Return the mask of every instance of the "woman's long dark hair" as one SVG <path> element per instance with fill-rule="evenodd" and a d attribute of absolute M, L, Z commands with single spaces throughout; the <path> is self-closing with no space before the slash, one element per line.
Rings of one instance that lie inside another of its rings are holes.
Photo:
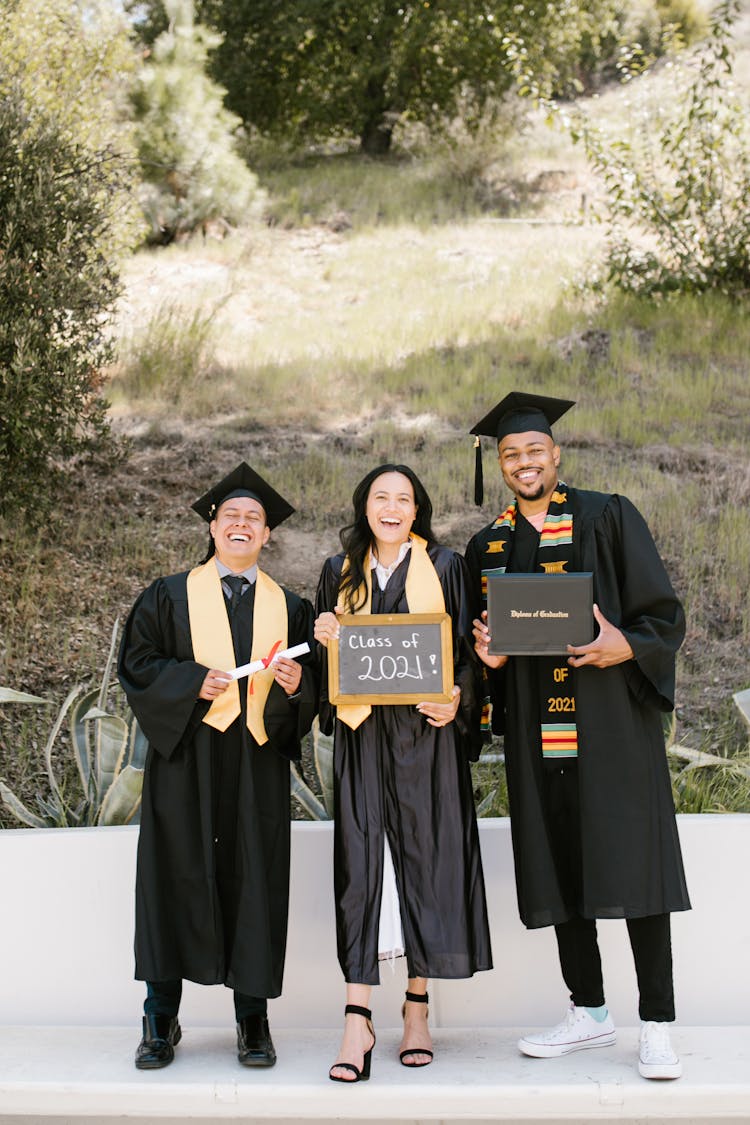
<path fill-rule="evenodd" d="M 437 542 L 431 526 L 432 505 L 429 495 L 414 471 L 406 465 L 386 463 L 370 471 L 354 489 L 353 499 L 354 521 L 340 530 L 341 543 L 349 559 L 349 569 L 342 579 L 341 590 L 346 611 L 355 612 L 365 601 L 365 568 L 368 554 L 373 542 L 373 535 L 366 516 L 366 504 L 372 484 L 380 476 L 386 473 L 397 472 L 408 478 L 413 488 L 417 512 L 411 531 L 425 539 L 429 544 Z"/>

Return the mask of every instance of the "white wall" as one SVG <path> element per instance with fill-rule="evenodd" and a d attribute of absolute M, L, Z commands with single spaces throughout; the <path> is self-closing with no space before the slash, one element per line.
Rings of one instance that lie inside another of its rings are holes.
<path fill-rule="evenodd" d="M 0 831 L 0 877 L 2 912 L 0 927 L 0 1025 L 139 1025 L 144 986 L 132 979 L 133 890 L 137 828 Z M 750 1007 L 750 897 L 746 867 L 750 849 L 750 815 L 692 815 L 678 818 L 693 911 L 672 917 L 678 1020 L 684 1025 L 747 1024 Z M 431 984 L 431 1020 L 434 1026 L 542 1026 L 560 1019 L 568 999 L 559 975 L 553 930 L 525 931 L 517 915 L 508 820 L 498 819 L 479 822 L 490 915 L 495 969 L 469 980 Z M 283 996 L 270 1007 L 274 1027 L 340 1025 L 345 993 L 336 959 L 332 888 L 332 831 L 330 823 L 294 822 L 292 836 L 292 880 L 289 940 Z M 607 1000 L 617 1023 L 625 1026 L 637 1023 L 635 980 L 624 922 L 606 921 L 599 924 Z M 232 1024 L 233 1012 L 229 991 L 186 984 L 181 1014 L 183 1024 L 210 1026 Z M 396 1026 L 405 982 L 404 961 L 382 968 L 383 985 L 372 996 L 377 1024 Z"/>

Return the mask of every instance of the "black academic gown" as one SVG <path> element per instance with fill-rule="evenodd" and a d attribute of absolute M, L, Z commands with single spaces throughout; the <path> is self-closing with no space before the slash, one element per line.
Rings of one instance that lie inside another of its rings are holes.
<path fill-rule="evenodd" d="M 289 646 L 307 641 L 312 653 L 299 659 L 303 669 L 299 700 L 290 702 L 278 684 L 272 684 L 263 716 L 269 741 L 260 748 L 245 725 L 247 680 L 240 680 L 242 715 L 222 734 L 201 721 L 211 705 L 197 696 L 208 669 L 195 661 L 190 636 L 185 572 L 155 581 L 138 599 L 125 626 L 120 652 L 119 679 L 150 745 L 145 769 L 136 879 L 136 979 L 155 981 L 187 979 L 204 984 L 222 983 L 246 995 L 271 998 L 281 993 L 287 927 L 290 838 L 289 760 L 299 758 L 301 738 L 309 729 L 318 704 L 311 603 L 286 590 Z M 250 661 L 254 586 L 243 597 L 232 624 L 237 665 Z"/>
<path fill-rule="evenodd" d="M 412 705 L 378 705 L 355 731 L 335 719 L 334 766 L 335 827 L 334 864 L 338 956 L 347 983 L 379 984 L 377 945 L 383 874 L 384 839 L 387 834 L 396 874 L 409 977 L 464 978 L 492 966 L 484 886 L 469 762 L 478 755 L 479 677 L 471 645 L 471 615 L 466 593 L 466 570 L 462 557 L 444 547 L 431 546 L 428 554 L 437 572 L 453 627 L 455 683 L 461 687 L 461 703 L 456 719 L 444 728 L 431 727 Z M 373 579 L 371 613 L 408 613 L 405 590 L 410 553 L 393 573 L 384 592 Z M 335 608 L 344 556 L 339 554 L 325 562 L 317 591 L 316 615 Z M 334 728 L 335 709 L 328 702 L 327 677 L 324 669 L 320 713 L 321 729 L 328 733 Z"/>
<path fill-rule="evenodd" d="M 503 670 L 488 673 L 494 732 L 505 734 L 505 753 L 519 910 L 523 923 L 530 928 L 565 922 L 577 912 L 588 918 L 636 918 L 690 908 L 677 832 L 661 715 L 674 709 L 675 654 L 684 636 L 685 618 L 645 521 L 626 498 L 566 488 L 574 525 L 572 548 L 566 571 L 593 571 L 594 599 L 606 619 L 621 629 L 632 647 L 634 659 L 605 669 L 584 666 L 570 671 L 576 706 L 583 876 L 582 903 L 570 904 L 558 879 L 545 816 L 535 657 L 511 657 Z M 476 610 L 481 608 L 481 569 L 496 567 L 498 554 L 485 555 L 489 526 L 471 539 L 466 555 L 472 577 Z"/>

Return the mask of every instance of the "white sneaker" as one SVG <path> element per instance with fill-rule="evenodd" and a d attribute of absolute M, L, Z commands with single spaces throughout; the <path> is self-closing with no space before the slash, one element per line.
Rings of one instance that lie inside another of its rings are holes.
<path fill-rule="evenodd" d="M 681 1062 L 671 1046 L 668 1025 L 664 1022 L 646 1022 L 641 1026 L 638 1069 L 641 1076 L 650 1079 L 675 1079 L 680 1077 L 682 1073 Z"/>
<path fill-rule="evenodd" d="M 577 1050 L 607 1046 L 616 1042 L 616 1031 L 609 1012 L 603 1021 L 599 1022 L 592 1017 L 585 1007 L 577 1007 L 571 1004 L 564 1020 L 559 1024 L 550 1030 L 525 1036 L 518 1041 L 518 1047 L 523 1054 L 538 1058 L 558 1057 Z"/>

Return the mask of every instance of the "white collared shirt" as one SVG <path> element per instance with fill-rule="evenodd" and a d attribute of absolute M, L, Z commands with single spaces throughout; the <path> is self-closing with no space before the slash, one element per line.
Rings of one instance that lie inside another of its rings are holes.
<path fill-rule="evenodd" d="M 391 575 L 404 559 L 411 548 L 412 544 L 410 538 L 400 545 L 401 546 L 397 557 L 393 563 L 388 567 L 383 566 L 377 559 L 372 550 L 370 552 L 370 566 L 375 572 L 380 590 L 384 590 Z"/>

